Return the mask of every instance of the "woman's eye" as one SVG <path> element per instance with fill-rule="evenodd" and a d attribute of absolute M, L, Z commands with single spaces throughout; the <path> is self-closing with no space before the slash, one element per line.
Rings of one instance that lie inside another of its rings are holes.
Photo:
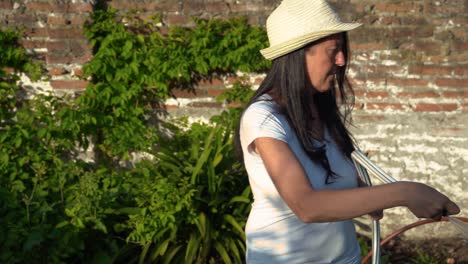
<path fill-rule="evenodd" d="M 339 49 L 337 48 L 332 48 L 328 50 L 330 55 L 334 55 L 337 54 Z"/>

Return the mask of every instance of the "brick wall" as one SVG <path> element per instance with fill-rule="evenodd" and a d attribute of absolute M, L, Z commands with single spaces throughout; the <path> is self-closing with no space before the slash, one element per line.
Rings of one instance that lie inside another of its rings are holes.
<path fill-rule="evenodd" d="M 354 118 L 356 127 L 352 128 L 361 148 L 369 152 L 371 158 L 398 179 L 423 181 L 441 189 L 459 203 L 463 209 L 462 215 L 468 216 L 468 181 L 465 177 L 468 172 L 468 69 L 467 19 L 468 9 L 465 0 L 427 0 L 405 1 L 383 0 L 333 0 L 332 3 L 345 19 L 363 22 L 364 26 L 350 34 L 352 52 L 352 60 L 349 73 L 355 88 L 357 97 Z M 122 10 L 141 8 L 143 18 L 157 13 L 161 14 L 165 25 L 194 25 L 190 18 L 196 16 L 206 18 L 248 15 L 250 23 L 264 25 L 267 16 L 280 1 L 274 0 L 113 0 L 106 1 L 78 0 L 73 1 L 57 0 L 1 0 L 0 5 L 0 27 L 24 27 L 26 34 L 22 42 L 25 48 L 42 60 L 50 76 L 50 82 L 28 85 L 60 91 L 78 91 L 86 88 L 86 82 L 79 79 L 82 66 L 92 58 L 92 51 L 82 32 L 82 24 L 89 16 L 97 2 Z M 167 101 L 169 112 L 176 116 L 190 113 L 193 118 L 206 118 L 222 110 L 223 105 L 212 99 L 236 79 L 226 78 L 200 83 L 195 95 L 176 90 L 178 98 Z M 415 220 L 405 209 L 392 209 L 387 212 L 388 217 L 383 223 L 384 232 Z M 261 82 L 262 75 L 237 77 L 256 85 Z M 440 225 L 435 228 L 438 232 L 451 229 L 446 225 Z"/>

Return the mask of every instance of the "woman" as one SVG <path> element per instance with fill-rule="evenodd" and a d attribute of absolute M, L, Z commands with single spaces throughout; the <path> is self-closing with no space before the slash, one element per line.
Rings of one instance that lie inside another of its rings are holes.
<path fill-rule="evenodd" d="M 444 215 L 459 213 L 459 207 L 445 196 L 429 186 L 420 183 L 402 182 L 372 187 L 362 187 L 350 157 L 354 148 L 350 133 L 345 127 L 349 104 L 346 97 L 353 92 L 344 74 L 348 56 L 348 42 L 346 32 L 361 25 L 353 23 L 343 23 L 324 0 L 284 0 L 266 21 L 270 47 L 261 51 L 264 57 L 272 60 L 272 68 L 244 111 L 237 137 L 254 197 L 254 202 L 246 225 L 247 247 L 247 263 L 360 263 L 360 253 L 352 218 L 366 214 L 379 218 L 383 209 L 399 206 L 407 206 L 417 217 L 439 219 Z M 343 115 L 339 111 L 336 99 L 338 94 L 342 105 L 346 108 Z"/>

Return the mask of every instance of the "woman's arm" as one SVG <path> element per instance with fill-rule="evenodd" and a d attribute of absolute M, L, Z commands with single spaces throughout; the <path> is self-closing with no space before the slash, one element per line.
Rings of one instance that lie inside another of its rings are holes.
<path fill-rule="evenodd" d="M 402 182 L 370 187 L 365 187 L 341 190 L 315 190 L 306 177 L 306 173 L 287 143 L 276 139 L 264 137 L 255 139 L 253 143 L 256 151 L 261 157 L 271 178 L 282 197 L 298 218 L 305 222 L 328 222 L 349 219 L 383 209 L 399 206 L 406 206 L 419 218 L 433 218 L 444 213 L 449 214 L 457 214 L 460 210 L 456 204 L 451 201 L 444 195 L 427 185 L 411 182 Z"/>
<path fill-rule="evenodd" d="M 384 209 L 379 209 L 381 210 L 374 211 L 369 213 L 370 218 L 374 220 L 378 220 L 382 219 L 384 215 L 383 210 Z M 368 187 L 368 186 L 358 175 L 357 177 L 358 183 L 358 187 Z"/>

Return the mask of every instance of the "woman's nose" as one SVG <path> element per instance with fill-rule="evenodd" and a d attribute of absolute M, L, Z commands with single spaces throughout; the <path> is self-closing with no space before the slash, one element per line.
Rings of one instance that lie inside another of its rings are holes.
<path fill-rule="evenodd" d="M 340 67 L 345 65 L 346 63 L 345 56 L 344 58 L 344 53 L 341 51 L 340 51 L 336 54 L 335 59 L 335 64 Z"/>

